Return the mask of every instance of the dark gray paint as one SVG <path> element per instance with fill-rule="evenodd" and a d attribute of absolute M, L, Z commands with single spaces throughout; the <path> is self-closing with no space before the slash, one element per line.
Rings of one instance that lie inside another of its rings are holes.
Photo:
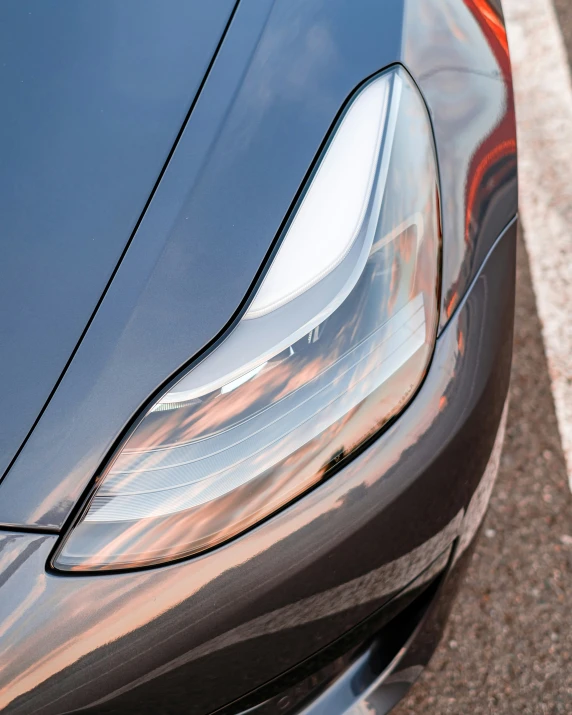
<path fill-rule="evenodd" d="M 146 0 L 60 0 L 2 0 L 0 8 L 0 340 L 0 477 L 11 461 L 43 407 L 79 339 L 142 212 L 192 102 L 234 5 L 234 0 L 205 3 L 198 0 L 171 0 L 165 4 Z"/>
<path fill-rule="evenodd" d="M 476 513 L 462 517 L 480 485 L 502 413 L 509 379 L 513 315 L 515 225 L 500 239 L 464 301 L 463 296 L 498 235 L 515 214 L 514 121 L 509 66 L 471 0 L 252 0 L 241 4 L 171 162 L 115 278 L 47 410 L 0 489 L 0 523 L 60 529 L 115 440 L 154 391 L 225 328 L 250 287 L 331 124 L 356 85 L 391 62 L 403 61 L 420 85 L 433 118 L 443 187 L 443 327 L 428 375 L 413 403 L 385 433 L 342 471 L 284 511 L 212 553 L 159 568 L 105 576 L 62 576 L 45 569 L 58 536 L 0 532 L 0 650 L 5 658 L 0 676 L 0 709 L 8 713 L 62 713 L 86 707 L 94 713 L 208 712 L 283 673 L 376 611 L 460 535 L 465 543 L 474 532 L 487 500 L 476 500 Z M 48 319 L 64 323 L 84 294 L 79 293 L 43 315 L 51 333 L 34 341 L 32 353 L 16 352 L 34 389 L 49 391 L 59 373 L 51 356 L 62 336 Z M 159 49 L 167 55 L 188 29 L 181 20 L 184 8 L 200 8 L 201 17 L 220 11 L 221 3 L 136 5 L 172 22 L 172 35 Z M 61 5 L 61 26 L 85 10 L 119 12 L 130 3 L 113 1 Z M 141 187 L 132 206 L 141 210 L 162 164 L 159 156 L 155 177 L 141 177 L 131 165 L 126 182 Z M 25 281 L 20 295 L 15 272 L 9 300 L 19 296 L 44 309 L 40 287 Z M 92 291 L 93 307 L 128 236 L 122 235 Z M 87 245 L 75 256 L 72 244 L 52 270 L 79 269 Z M 75 184 L 66 184 L 66 202 L 90 175 L 91 163 L 77 167 Z M 21 414 L 0 413 L 0 433 L 32 412 L 27 402 Z M 88 309 L 65 350 L 58 354 L 64 364 L 88 316 Z M 14 43 L 26 41 L 25 26 L 9 23 Z M 9 240 L 7 251 L 26 251 L 31 244 L 18 237 Z M 25 394 L 2 375 L 2 390 L 21 399 Z M 45 38 L 39 37 L 24 62 L 33 62 Z M 94 201 L 93 222 L 111 220 Z M 82 152 L 90 152 L 91 131 L 80 143 Z M 36 187 L 29 197 L 33 207 L 43 199 Z M 97 45 L 103 61 L 108 59 L 109 44 Z M 34 126 L 39 131 L 45 114 L 36 112 Z M 97 199 L 107 190 L 98 176 Z M 134 34 L 145 20 L 132 17 Z M 28 5 L 4 4 L 13 13 Z"/>
<path fill-rule="evenodd" d="M 459 303 L 467 287 L 490 247 L 492 238 L 498 235 L 517 212 L 516 131 L 511 71 L 507 40 L 502 18 L 495 15 L 494 7 L 472 0 L 406 1 L 404 40 L 402 52 L 405 64 L 411 70 L 423 93 L 431 111 L 440 166 L 443 228 L 443 258 L 441 330 Z"/>
<path fill-rule="evenodd" d="M 423 88 L 434 120 L 444 193 L 443 299 L 442 326 L 458 302 L 496 237 L 516 211 L 515 171 L 494 160 L 472 195 L 466 191 L 487 148 L 514 136 L 514 115 L 506 63 L 476 17 L 472 0 L 361 1 L 358 9 L 354 0 L 258 0 L 241 4 L 170 164 L 115 278 L 58 389 L 17 461 L 0 487 L 0 523 L 60 529 L 118 437 L 149 398 L 170 377 L 220 333 L 244 299 L 327 132 L 347 97 L 362 80 L 390 63 L 402 60 Z M 459 96 L 459 76 L 467 90 Z"/>
<path fill-rule="evenodd" d="M 427 661 L 418 657 L 414 666 L 401 667 L 404 656 L 414 653 L 417 642 L 424 641 L 427 652 L 432 652 L 427 634 L 437 606 L 447 598 L 443 585 L 456 577 L 469 552 L 452 567 L 452 546 L 427 569 L 386 605 L 342 637 L 317 653 L 295 669 L 296 677 L 291 671 L 250 693 L 232 706 L 233 715 L 274 715 L 279 712 L 289 715 L 337 715 L 358 712 L 386 715 L 394 704 L 405 694 Z M 364 644 L 364 631 L 369 635 Z"/>
<path fill-rule="evenodd" d="M 13 550 L 0 571 L 0 648 L 6 663 L 0 674 L 0 707 L 6 713 L 53 715 L 89 706 L 92 713 L 179 713 L 202 715 L 268 681 L 323 647 L 376 610 L 441 555 L 458 534 L 464 546 L 476 531 L 487 501 L 482 499 L 462 517 L 481 483 L 502 414 L 508 387 L 512 346 L 516 228 L 514 223 L 492 252 L 472 288 L 438 341 L 430 371 L 414 402 L 388 430 L 345 469 L 271 519 L 224 546 L 199 557 L 160 568 L 113 575 L 67 576 L 45 572 L 45 564 L 58 537 L 0 532 L 0 557 Z"/>

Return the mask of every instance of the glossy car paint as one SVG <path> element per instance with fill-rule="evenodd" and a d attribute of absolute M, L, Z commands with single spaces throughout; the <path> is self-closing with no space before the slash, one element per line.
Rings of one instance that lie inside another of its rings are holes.
<path fill-rule="evenodd" d="M 398 0 L 391 2 L 336 0 L 258 0 L 239 4 L 182 134 L 125 255 L 54 394 L 0 488 L 0 707 L 6 713 L 121 712 L 211 712 L 266 684 L 376 614 L 457 541 L 465 549 L 476 532 L 492 485 L 490 460 L 507 394 L 512 338 L 516 195 L 514 116 L 506 40 L 500 17 L 488 0 Z M 366 78 L 396 61 L 404 64 L 419 85 L 432 116 L 442 183 L 443 265 L 441 332 L 426 380 L 408 409 L 363 453 L 331 479 L 271 519 L 220 548 L 193 559 L 158 568 L 101 576 L 61 575 L 46 568 L 61 531 L 112 447 L 162 385 L 224 332 L 245 300 L 329 129 L 348 96 Z"/>
<path fill-rule="evenodd" d="M 217 710 L 216 715 L 229 715 L 237 713 L 252 715 L 274 715 L 277 711 L 292 715 L 329 715 L 342 712 L 354 715 L 364 712 L 385 715 L 407 692 L 429 660 L 442 634 L 444 624 L 461 580 L 474 550 L 467 548 L 458 559 L 453 546 L 386 605 L 350 631 L 290 671 L 229 705 Z"/>
<path fill-rule="evenodd" d="M 199 0 L 176 0 L 167 7 L 148 0 L 60 2 L 53 6 L 40 0 L 7 0 L 0 4 L 0 95 L 3 101 L 0 137 L 0 345 L 0 476 L 4 473 L 32 427 L 68 361 L 141 215 L 203 78 L 234 6 L 234 0 L 204 3 Z"/>
<path fill-rule="evenodd" d="M 511 362 L 516 232 L 515 221 L 496 244 L 473 285 L 438 340 L 432 366 L 414 402 L 388 430 L 346 468 L 281 513 L 226 545 L 202 556 L 165 567 L 103 576 L 68 576 L 44 570 L 58 537 L 54 535 L 2 532 L 0 630 L 5 659 L 0 674 L 0 705 L 5 713 L 61 713 L 89 707 L 88 712 L 148 713 L 165 712 L 206 713 L 256 688 L 312 654 L 372 614 L 406 586 L 459 538 L 459 554 L 471 543 L 486 507 L 495 471 L 487 468 L 505 405 Z"/>
<path fill-rule="evenodd" d="M 407 2 L 407 19 L 403 53 L 406 66 L 411 68 L 431 110 L 441 171 L 444 250 L 441 323 L 442 328 L 455 309 L 494 239 L 517 211 L 516 143 L 514 101 L 507 38 L 499 3 L 488 0 L 445 0 L 441 2 Z"/>
<path fill-rule="evenodd" d="M 364 2 L 358 7 L 348 0 L 261 0 L 240 4 L 177 147 L 120 267 L 58 388 L 13 467 L 0 485 L 0 524 L 59 530 L 120 435 L 163 383 L 222 333 L 246 296 L 329 129 L 347 97 L 367 77 L 393 62 L 402 61 L 420 86 L 433 118 L 443 191 L 443 273 L 441 326 L 445 324 L 495 239 L 516 213 L 515 131 L 506 37 L 500 18 L 486 0 L 420 0 L 388 3 Z"/>

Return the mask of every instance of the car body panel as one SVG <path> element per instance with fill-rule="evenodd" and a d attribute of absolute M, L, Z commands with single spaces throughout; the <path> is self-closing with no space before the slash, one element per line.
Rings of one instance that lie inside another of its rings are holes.
<path fill-rule="evenodd" d="M 0 93 L 2 100 L 0 195 L 0 396 L 0 476 L 5 471 L 39 415 L 87 325 L 146 204 L 196 94 L 233 9 L 234 0 L 205 4 L 196 0 L 176 0 L 167 7 L 147 0 L 61 2 L 52 7 L 41 0 L 7 1 L 0 4 Z"/>
<path fill-rule="evenodd" d="M 433 119 L 443 188 L 443 272 L 441 329 L 447 323 L 495 239 L 516 213 L 514 114 L 510 81 L 502 55 L 504 27 L 486 0 L 405 0 L 389 3 L 363 1 L 358 8 L 347 0 L 261 0 L 240 4 L 172 158 L 119 269 L 60 384 L 24 448 L 0 486 L 0 524 L 59 531 L 108 454 L 141 409 L 168 379 L 225 332 L 248 294 L 329 129 L 347 98 L 363 80 L 392 63 L 403 62 L 421 88 Z M 459 95 L 459 76 L 468 89 Z M 488 31 L 495 17 L 497 35 Z M 512 132 L 512 144 L 504 137 Z"/>
<path fill-rule="evenodd" d="M 157 568 L 105 575 L 64 575 L 44 569 L 57 540 L 57 535 L 0 533 L 0 631 L 5 662 L 0 672 L 0 707 L 4 712 L 53 714 L 86 708 L 92 713 L 206 713 L 244 694 L 301 661 L 379 609 L 457 541 L 459 554 L 469 546 L 483 517 L 495 474 L 491 459 L 506 406 L 512 349 L 516 237 L 516 220 L 495 244 L 474 282 L 437 341 L 432 364 L 416 398 L 396 422 L 346 467 L 298 501 L 242 536 L 200 557 Z"/>
<path fill-rule="evenodd" d="M 444 0 L 440 2 L 409 2 L 406 6 L 403 55 L 405 64 L 413 73 L 431 112 L 440 167 L 443 231 L 443 257 L 441 329 L 445 326 L 494 240 L 517 212 L 518 201 L 515 116 L 510 59 L 506 31 L 502 15 L 491 0 Z"/>

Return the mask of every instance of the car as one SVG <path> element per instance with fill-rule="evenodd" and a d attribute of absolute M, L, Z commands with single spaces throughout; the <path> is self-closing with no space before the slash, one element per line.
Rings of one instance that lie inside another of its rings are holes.
<path fill-rule="evenodd" d="M 7 0 L 0 7 L 1 68 L 0 315 L 0 712 L 12 714 L 123 713 L 151 714 L 388 713 L 407 692 L 435 650 L 476 541 L 498 469 L 506 418 L 512 349 L 518 204 L 515 117 L 509 53 L 501 5 L 495 0 L 240 0 L 169 0 L 85 0 L 81 3 Z"/>

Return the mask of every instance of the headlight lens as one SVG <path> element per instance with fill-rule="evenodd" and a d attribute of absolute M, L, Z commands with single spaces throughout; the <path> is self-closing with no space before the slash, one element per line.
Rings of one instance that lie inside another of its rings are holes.
<path fill-rule="evenodd" d="M 64 570 L 106 570 L 154 564 L 193 554 L 225 541 L 263 519 L 328 476 L 334 466 L 354 452 L 407 404 L 426 373 L 436 334 L 440 233 L 437 174 L 430 126 L 424 104 L 406 72 L 399 68 L 381 74 L 361 88 L 342 115 L 286 230 L 285 236 L 253 301 L 234 331 L 219 347 L 185 375 L 152 406 L 100 476 L 92 496 L 54 558 L 55 567 Z"/>

